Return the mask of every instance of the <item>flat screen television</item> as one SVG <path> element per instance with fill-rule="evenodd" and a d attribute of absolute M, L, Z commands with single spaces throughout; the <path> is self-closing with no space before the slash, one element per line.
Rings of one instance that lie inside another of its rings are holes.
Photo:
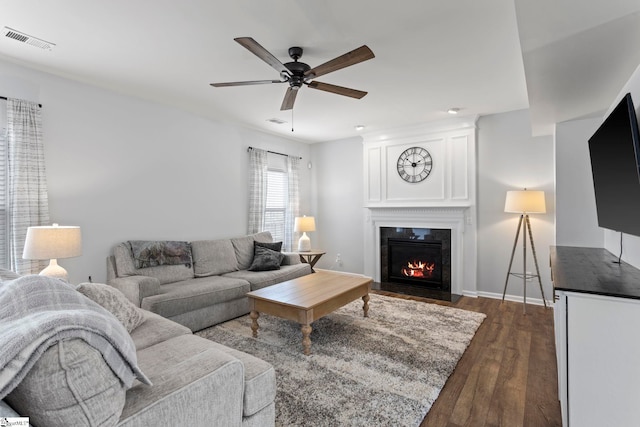
<path fill-rule="evenodd" d="M 640 236 L 640 140 L 637 119 L 632 99 L 630 93 L 626 95 L 605 120 L 589 140 L 589 147 L 597 210 L 598 226 L 633 235 Z"/>

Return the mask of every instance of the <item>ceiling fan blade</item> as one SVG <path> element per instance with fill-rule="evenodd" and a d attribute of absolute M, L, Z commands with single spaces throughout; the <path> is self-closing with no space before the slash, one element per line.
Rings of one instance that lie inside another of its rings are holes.
<path fill-rule="evenodd" d="M 223 87 L 233 86 L 256 85 L 263 84 L 280 83 L 284 83 L 284 81 L 278 80 L 259 80 L 257 81 L 242 81 L 236 82 L 214 83 L 209 84 L 214 87 Z"/>
<path fill-rule="evenodd" d="M 289 87 L 286 92 L 281 107 L 281 111 L 284 110 L 289 110 L 293 109 L 294 104 L 297 94 L 299 90 L 294 90 L 293 88 Z"/>
<path fill-rule="evenodd" d="M 354 98 L 360 99 L 369 93 L 367 92 L 335 85 L 314 81 L 310 83 L 309 82 L 308 87 L 320 90 L 337 94 Z"/>
<path fill-rule="evenodd" d="M 325 63 L 311 69 L 305 72 L 304 77 L 313 78 L 332 72 L 374 58 L 375 56 L 371 50 L 365 45 L 344 54 Z"/>
<path fill-rule="evenodd" d="M 285 74 L 290 75 L 290 71 L 275 56 L 268 51 L 251 37 L 241 37 L 233 39 L 268 64 L 273 68 L 280 74 Z"/>

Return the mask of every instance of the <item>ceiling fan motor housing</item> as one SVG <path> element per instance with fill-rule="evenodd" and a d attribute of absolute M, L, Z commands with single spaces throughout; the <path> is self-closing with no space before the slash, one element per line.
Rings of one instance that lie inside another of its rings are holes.
<path fill-rule="evenodd" d="M 295 61 L 289 62 L 284 64 L 291 73 L 289 80 L 290 87 L 295 90 L 299 89 L 303 84 L 306 80 L 303 74 L 312 68 L 307 63 L 298 62 L 298 59 L 303 55 L 303 49 L 300 47 L 292 47 L 288 49 L 289 56 Z"/>

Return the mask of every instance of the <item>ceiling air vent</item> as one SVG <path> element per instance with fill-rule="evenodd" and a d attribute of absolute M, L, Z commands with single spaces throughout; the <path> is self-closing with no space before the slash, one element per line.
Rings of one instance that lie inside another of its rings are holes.
<path fill-rule="evenodd" d="M 52 50 L 55 44 L 26 34 L 8 27 L 4 27 L 1 34 L 8 38 L 39 48 L 45 50 Z"/>
<path fill-rule="evenodd" d="M 287 123 L 286 121 L 276 118 L 273 118 L 265 120 L 267 121 L 276 124 L 283 124 Z"/>

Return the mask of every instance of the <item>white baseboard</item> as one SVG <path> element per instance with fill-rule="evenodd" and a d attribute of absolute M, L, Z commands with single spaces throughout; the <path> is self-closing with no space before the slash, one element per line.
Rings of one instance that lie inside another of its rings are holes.
<path fill-rule="evenodd" d="M 502 299 L 502 294 L 487 292 L 477 291 L 475 296 L 496 299 Z M 523 296 L 509 295 L 505 295 L 505 300 L 513 302 L 523 303 Z M 527 297 L 526 303 L 529 304 L 543 306 L 543 300 L 540 298 L 533 298 Z M 546 302 L 547 306 L 553 308 L 553 302 L 548 300 Z M 465 293 L 462 295 L 468 296 L 472 296 Z M 471 294 L 471 292 L 468 293 Z"/>

